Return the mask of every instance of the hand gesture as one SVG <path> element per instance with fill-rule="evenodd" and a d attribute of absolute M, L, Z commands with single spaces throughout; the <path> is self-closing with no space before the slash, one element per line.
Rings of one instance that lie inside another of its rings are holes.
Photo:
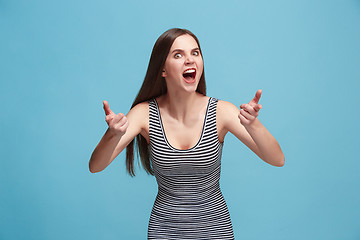
<path fill-rule="evenodd" d="M 240 112 L 238 116 L 242 125 L 247 126 L 254 122 L 254 121 L 257 117 L 259 113 L 259 111 L 262 107 L 262 105 L 258 104 L 259 100 L 261 96 L 262 91 L 260 88 L 256 93 L 255 97 L 247 104 L 241 104 L 240 107 Z"/>
<path fill-rule="evenodd" d="M 113 112 L 111 110 L 107 101 L 103 100 L 104 110 L 106 115 L 105 119 L 109 127 L 110 131 L 111 131 L 116 134 L 121 136 L 124 135 L 127 129 L 128 125 L 128 121 L 126 117 L 123 113 L 116 114 Z"/>

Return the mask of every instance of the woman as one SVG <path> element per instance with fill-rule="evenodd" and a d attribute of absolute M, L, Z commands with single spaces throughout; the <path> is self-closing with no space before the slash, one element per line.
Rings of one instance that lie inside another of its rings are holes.
<path fill-rule="evenodd" d="M 129 175 L 134 176 L 133 153 L 135 136 L 143 167 L 150 174 L 155 175 L 159 189 L 151 214 L 148 229 L 148 239 L 234 239 L 232 226 L 228 209 L 219 186 L 222 147 L 225 136 L 229 131 L 233 134 L 263 160 L 271 165 L 284 166 L 284 156 L 277 141 L 260 122 L 257 117 L 262 106 L 258 104 L 262 90 L 258 90 L 254 98 L 247 104 L 241 104 L 240 110 L 231 103 L 206 96 L 203 61 L 199 42 L 195 35 L 188 30 L 175 28 L 167 31 L 160 36 L 154 46 L 145 79 L 128 115 L 113 113 L 107 102 L 103 101 L 108 129 L 92 154 L 89 164 L 90 171 L 94 173 L 104 170 L 126 146 L 127 148 L 126 164 Z"/>

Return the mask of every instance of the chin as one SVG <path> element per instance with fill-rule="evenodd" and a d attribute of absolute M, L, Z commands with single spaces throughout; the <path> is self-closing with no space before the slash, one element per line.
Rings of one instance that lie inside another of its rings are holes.
<path fill-rule="evenodd" d="M 193 93 L 196 92 L 198 85 L 198 83 L 194 83 L 194 84 L 184 86 L 184 90 L 189 93 Z"/>

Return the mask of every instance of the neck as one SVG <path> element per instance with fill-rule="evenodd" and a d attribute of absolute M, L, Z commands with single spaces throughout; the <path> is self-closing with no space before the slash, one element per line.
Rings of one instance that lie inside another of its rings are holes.
<path fill-rule="evenodd" d="M 202 95 L 196 92 L 188 93 L 178 93 L 180 92 L 170 93 L 169 92 L 165 95 L 163 100 L 165 104 L 164 105 L 167 109 L 168 113 L 174 118 L 181 121 L 185 119 L 187 115 L 188 114 L 192 114 L 197 111 L 198 111 L 198 105 L 194 104 Z"/>

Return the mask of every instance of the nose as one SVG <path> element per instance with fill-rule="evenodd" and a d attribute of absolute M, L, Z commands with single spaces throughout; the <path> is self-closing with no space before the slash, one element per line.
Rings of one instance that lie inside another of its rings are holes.
<path fill-rule="evenodd" d="M 186 59 L 185 60 L 185 64 L 188 65 L 194 63 L 194 59 L 192 55 L 187 55 Z"/>

